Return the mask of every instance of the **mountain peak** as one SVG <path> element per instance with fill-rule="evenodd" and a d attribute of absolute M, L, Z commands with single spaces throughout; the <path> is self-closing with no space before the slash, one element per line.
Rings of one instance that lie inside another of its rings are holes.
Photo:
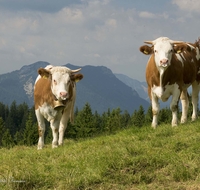
<path fill-rule="evenodd" d="M 134 93 L 132 89 L 116 77 L 110 69 L 104 66 L 93 66 L 89 65 L 83 66 L 76 66 L 69 63 L 65 65 L 71 69 L 82 68 L 80 72 L 84 75 L 84 79 L 77 83 L 77 97 L 75 106 L 81 109 L 87 102 L 90 104 L 93 111 L 98 111 L 99 114 L 108 110 L 108 108 L 113 109 L 118 107 L 122 110 L 126 110 L 131 113 L 141 105 L 146 109 L 149 105 L 149 103 L 138 96 L 136 92 Z M 23 66 L 20 70 L 13 71 L 12 73 L 8 73 L 0 76 L 0 89 L 2 93 L 0 95 L 0 101 L 4 103 L 10 105 L 14 100 L 19 104 L 25 102 L 30 106 L 33 106 L 33 91 L 35 80 L 38 74 L 37 72 L 38 68 L 43 67 L 43 68 L 50 63 L 46 62 L 40 61 L 35 63 L 28 65 Z"/>

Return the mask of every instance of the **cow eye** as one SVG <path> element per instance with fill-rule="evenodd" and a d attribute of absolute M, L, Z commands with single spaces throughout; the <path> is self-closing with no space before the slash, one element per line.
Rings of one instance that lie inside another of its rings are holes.
<path fill-rule="evenodd" d="M 53 81 L 55 85 L 57 85 L 57 81 L 54 79 Z"/>
<path fill-rule="evenodd" d="M 158 50 L 154 50 L 155 54 L 157 51 Z"/>

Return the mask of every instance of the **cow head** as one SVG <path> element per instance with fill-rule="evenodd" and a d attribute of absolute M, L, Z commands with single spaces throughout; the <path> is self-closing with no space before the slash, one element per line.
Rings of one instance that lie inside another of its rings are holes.
<path fill-rule="evenodd" d="M 82 69 L 72 70 L 66 67 L 54 66 L 53 66 L 49 68 L 40 68 L 38 71 L 39 75 L 43 78 L 51 80 L 51 88 L 52 92 L 57 100 L 59 101 L 66 100 L 71 96 L 73 86 L 76 85 L 73 83 L 77 82 L 83 78 L 83 75 L 79 73 L 78 74 L 76 73 Z"/>
<path fill-rule="evenodd" d="M 145 41 L 145 43 L 153 45 L 151 47 L 146 45 L 140 47 L 140 51 L 145 54 L 147 55 L 154 54 L 156 66 L 161 69 L 165 69 L 169 67 L 167 66 L 170 66 L 173 53 L 181 53 L 186 50 L 191 49 L 189 48 L 188 48 L 187 44 L 183 42 L 170 40 L 169 38 L 165 37 L 160 37 L 153 41 Z"/>

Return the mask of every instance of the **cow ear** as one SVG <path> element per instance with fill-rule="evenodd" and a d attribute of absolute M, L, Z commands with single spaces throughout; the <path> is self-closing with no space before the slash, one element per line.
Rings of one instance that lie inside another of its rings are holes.
<path fill-rule="evenodd" d="M 175 43 L 174 48 L 175 53 L 179 53 L 178 54 L 183 52 L 184 51 L 189 51 L 190 53 L 191 49 L 187 44 L 176 44 Z"/>
<path fill-rule="evenodd" d="M 39 68 L 41 69 L 38 69 L 38 74 L 43 78 L 49 78 L 50 74 L 51 73 L 47 70 L 43 68 Z"/>
<path fill-rule="evenodd" d="M 79 82 L 83 77 L 83 75 L 79 73 L 77 74 L 75 74 L 71 75 L 71 79 L 72 81 Z"/>
<path fill-rule="evenodd" d="M 152 47 L 150 47 L 146 45 L 140 47 L 140 51 L 146 55 L 149 55 L 153 53 L 153 51 Z"/>

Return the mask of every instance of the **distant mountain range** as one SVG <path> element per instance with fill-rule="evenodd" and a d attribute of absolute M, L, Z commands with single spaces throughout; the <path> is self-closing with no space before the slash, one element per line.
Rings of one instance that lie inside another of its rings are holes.
<path fill-rule="evenodd" d="M 133 79 L 125 75 L 121 74 L 115 74 L 116 77 L 124 83 L 130 87 L 137 92 L 140 97 L 148 101 L 149 101 L 148 93 L 147 88 L 147 83 L 145 82 L 141 82 L 135 79 Z"/>
<path fill-rule="evenodd" d="M 150 105 L 147 100 L 146 89 L 145 83 L 141 83 L 124 75 L 118 74 L 113 74 L 111 70 L 106 67 L 102 66 L 87 66 L 83 66 L 81 72 L 85 76 L 81 81 L 77 83 L 77 92 L 76 105 L 75 105 L 78 109 L 82 109 L 84 105 L 88 102 L 90 105 L 93 111 L 97 111 L 98 113 L 102 113 L 106 111 L 110 108 L 111 110 L 120 107 L 121 111 L 127 110 L 131 115 L 135 109 L 137 110 L 141 104 L 146 110 Z M 24 66 L 19 70 L 4 74 L 0 75 L 0 102 L 9 105 L 14 101 L 18 104 L 25 102 L 30 106 L 34 106 L 33 95 L 33 89 L 35 80 L 38 74 L 37 73 L 38 68 L 44 67 L 50 63 L 40 61 L 29 65 Z M 71 69 L 75 69 L 80 67 L 69 64 L 64 65 Z"/>

